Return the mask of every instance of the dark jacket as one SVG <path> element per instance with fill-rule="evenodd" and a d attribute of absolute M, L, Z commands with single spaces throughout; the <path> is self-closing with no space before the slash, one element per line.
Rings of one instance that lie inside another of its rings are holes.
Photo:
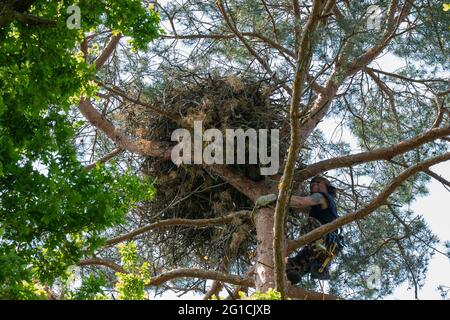
<path fill-rule="evenodd" d="M 329 193 L 319 192 L 327 199 L 328 205 L 327 209 L 322 209 L 320 204 L 315 206 L 312 206 L 309 213 L 309 216 L 314 218 L 318 220 L 321 224 L 325 224 L 331 222 L 337 218 L 338 217 L 337 212 L 336 204 L 334 199 L 335 198 L 328 194 Z"/>

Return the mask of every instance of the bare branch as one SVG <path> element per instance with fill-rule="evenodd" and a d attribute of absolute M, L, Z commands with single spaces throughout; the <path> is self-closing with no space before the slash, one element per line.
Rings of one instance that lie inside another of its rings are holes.
<path fill-rule="evenodd" d="M 231 275 L 216 271 L 197 269 L 182 268 L 173 270 L 167 272 L 156 276 L 151 279 L 149 286 L 159 286 L 164 283 L 175 279 L 184 278 L 195 278 L 209 280 L 215 280 L 236 285 L 250 287 L 254 286 L 254 281 L 250 278 L 243 278 L 235 275 Z"/>
<path fill-rule="evenodd" d="M 127 137 L 125 133 L 117 129 L 111 121 L 110 121 L 94 108 L 90 100 L 85 98 L 81 98 L 78 108 L 84 117 L 89 120 L 91 124 L 102 131 L 121 148 L 141 155 L 147 156 L 158 157 L 166 159 L 170 159 L 171 155 L 171 147 L 163 144 L 159 142 L 142 139 L 139 139 L 132 141 Z"/>
<path fill-rule="evenodd" d="M 441 183 L 445 186 L 450 187 L 450 181 L 447 180 L 442 177 L 431 170 L 429 169 L 424 169 L 423 172 Z M 393 160 L 389 160 L 389 162 L 401 166 L 405 168 L 408 168 L 408 165 Z"/>
<path fill-rule="evenodd" d="M 112 35 L 108 43 L 100 55 L 95 59 L 94 64 L 97 70 L 101 69 L 110 56 L 117 46 L 121 38 L 120 34 L 116 35 Z"/>
<path fill-rule="evenodd" d="M 253 225 L 250 223 L 245 223 L 245 222 L 238 226 L 236 231 L 232 235 L 230 243 L 226 252 L 221 262 L 220 263 L 219 270 L 223 272 L 228 272 L 230 265 L 232 261 L 237 255 L 239 249 L 241 245 L 246 239 L 249 233 L 253 229 Z M 202 300 L 207 300 L 211 299 L 213 295 L 217 295 L 223 287 L 223 283 L 219 281 L 214 281 L 210 288 Z"/>
<path fill-rule="evenodd" d="M 125 99 L 126 100 L 135 104 L 143 106 L 156 113 L 166 118 L 174 121 L 179 124 L 182 122 L 180 117 L 169 112 L 163 110 L 149 103 L 142 101 L 142 100 L 131 97 L 124 92 L 119 88 L 115 86 L 109 86 L 98 80 L 95 81 L 98 83 L 104 88 L 112 93 Z"/>
<path fill-rule="evenodd" d="M 238 276 L 226 274 L 221 272 L 208 270 L 196 269 L 180 268 L 163 273 L 156 276 L 152 277 L 148 286 L 159 286 L 168 281 L 181 278 L 196 278 L 208 280 L 216 280 L 241 286 L 251 287 L 254 286 L 254 281 L 249 278 L 242 278 Z M 83 260 L 78 263 L 79 266 L 100 265 L 108 267 L 117 272 L 122 273 L 128 273 L 123 268 L 112 261 L 98 258 L 93 258 L 89 259 Z"/>
<path fill-rule="evenodd" d="M 387 76 L 396 78 L 409 82 L 413 82 L 420 83 L 424 84 L 428 82 L 449 82 L 448 80 L 442 79 L 416 79 L 410 78 L 405 76 L 392 73 L 376 69 L 369 67 L 364 68 L 373 72 L 382 74 Z"/>
<path fill-rule="evenodd" d="M 283 46 L 269 38 L 257 32 L 241 32 L 242 36 L 252 37 L 260 40 L 267 45 L 272 48 L 278 50 L 281 55 L 287 59 L 290 64 L 292 62 L 288 58 L 297 59 L 297 53 Z M 225 35 L 217 34 L 197 34 L 193 35 L 166 35 L 161 37 L 171 39 L 208 39 L 223 40 L 232 39 L 238 37 L 234 34 L 229 34 Z M 324 91 L 323 87 L 315 81 L 315 77 L 309 74 L 307 76 L 308 84 L 315 92 L 320 93 Z M 282 88 L 284 88 L 290 94 L 291 90 L 289 87 L 285 86 Z M 277 78 L 276 81 L 280 81 Z"/>
<path fill-rule="evenodd" d="M 278 78 L 276 74 L 272 71 L 270 66 L 267 61 L 261 58 L 259 54 L 252 47 L 245 38 L 237 29 L 233 23 L 231 22 L 230 18 L 227 13 L 223 4 L 222 0 L 215 0 L 220 12 L 224 18 L 225 21 L 230 30 L 235 34 L 244 45 L 247 49 L 258 61 L 274 80 L 278 82 L 282 83 Z M 291 89 L 287 85 L 283 84 L 283 88 L 291 95 Z"/>
<path fill-rule="evenodd" d="M 436 128 L 440 126 L 443 120 L 444 114 L 446 109 L 444 107 L 444 98 L 440 100 L 438 96 L 435 96 L 434 101 L 436 105 L 437 109 L 437 114 L 435 120 L 432 125 L 432 128 Z"/>
<path fill-rule="evenodd" d="M 123 152 L 124 150 L 120 148 L 117 148 L 115 149 L 94 163 L 87 165 L 86 165 L 84 169 L 88 171 L 91 170 L 97 166 L 97 164 L 103 164 L 109 161 L 115 157 Z"/>
<path fill-rule="evenodd" d="M 278 37 L 278 32 L 277 32 L 275 20 L 269 9 L 265 0 L 261 0 L 262 3 L 268 15 L 272 25 L 272 30 L 274 35 L 277 40 Z"/>
<path fill-rule="evenodd" d="M 100 265 L 105 266 L 117 272 L 122 273 L 127 273 L 121 266 L 117 264 L 113 261 L 104 259 L 96 258 L 89 258 L 91 259 L 86 259 L 79 262 L 78 265 L 81 266 Z"/>
<path fill-rule="evenodd" d="M 125 241 L 135 238 L 137 236 L 155 229 L 171 227 L 176 226 L 188 226 L 197 228 L 215 225 L 220 225 L 235 222 L 244 217 L 249 216 L 249 211 L 244 210 L 229 214 L 225 216 L 215 218 L 207 219 L 186 219 L 178 218 L 163 220 L 148 224 L 144 226 L 134 230 L 126 234 L 116 237 L 105 242 L 105 246 L 110 246 Z"/>

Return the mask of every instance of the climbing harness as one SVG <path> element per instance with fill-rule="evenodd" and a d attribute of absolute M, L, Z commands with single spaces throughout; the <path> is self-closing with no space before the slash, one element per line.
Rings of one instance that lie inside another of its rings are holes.
<path fill-rule="evenodd" d="M 288 259 L 287 268 L 287 275 L 292 284 L 298 283 L 301 279 L 303 275 L 310 273 L 312 278 L 323 280 L 328 279 L 329 276 L 327 268 L 343 248 L 345 245 L 343 237 L 339 232 L 333 232 L 326 235 L 325 240 L 320 239 L 313 243 L 305 246 L 295 257 Z"/>

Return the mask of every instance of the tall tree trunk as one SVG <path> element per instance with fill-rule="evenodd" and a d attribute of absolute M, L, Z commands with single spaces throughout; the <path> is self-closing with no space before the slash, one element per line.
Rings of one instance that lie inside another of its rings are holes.
<path fill-rule="evenodd" d="M 273 263 L 273 237 L 274 215 L 273 209 L 267 208 L 261 208 L 255 216 L 255 220 L 257 244 L 256 264 L 255 281 L 256 291 L 265 292 L 270 288 L 275 288 L 274 270 Z"/>

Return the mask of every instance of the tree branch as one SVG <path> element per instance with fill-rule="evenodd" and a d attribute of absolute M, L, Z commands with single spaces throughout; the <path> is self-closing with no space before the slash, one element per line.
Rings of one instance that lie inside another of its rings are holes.
<path fill-rule="evenodd" d="M 345 55 L 336 59 L 336 69 L 326 83 L 325 88 L 311 104 L 311 107 L 307 108 L 309 119 L 302 125 L 301 132 L 301 137 L 302 141 L 306 141 L 309 136 L 314 129 L 327 112 L 332 100 L 341 84 L 345 81 L 345 79 L 359 71 L 373 61 L 386 47 L 395 35 L 395 32 L 402 21 L 408 14 L 411 7 L 411 1 L 407 0 L 395 23 L 395 14 L 398 4 L 398 0 L 392 0 L 388 15 L 388 21 L 386 30 L 383 36 L 379 42 L 369 49 L 362 55 L 354 59 L 348 64 L 344 61 Z M 343 48 L 344 53 L 350 51 Z M 349 41 L 349 46 L 352 44 Z"/>
<path fill-rule="evenodd" d="M 100 55 L 95 59 L 94 64 L 97 70 L 101 69 L 110 56 L 117 46 L 121 38 L 120 34 L 116 35 L 112 35 L 108 43 Z"/>
<path fill-rule="evenodd" d="M 369 67 L 364 68 L 373 72 L 378 73 L 391 77 L 397 78 L 408 82 L 412 82 L 421 83 L 423 84 L 429 82 L 449 82 L 448 80 L 442 79 L 424 79 L 424 80 L 409 78 L 405 76 L 392 73 L 376 69 Z"/>
<path fill-rule="evenodd" d="M 252 37 L 260 40 L 267 45 L 272 48 L 278 50 L 281 55 L 287 59 L 290 58 L 297 59 L 297 53 L 283 46 L 269 38 L 257 32 L 241 32 L 242 36 Z M 221 40 L 232 39 L 238 37 L 234 34 L 223 35 L 215 34 L 197 34 L 193 35 L 166 35 L 161 37 L 171 39 L 210 39 Z M 326 89 L 314 80 L 316 78 L 309 74 L 307 76 L 308 85 L 317 93 L 323 92 Z M 287 92 L 291 94 L 291 89 L 287 87 L 288 88 Z M 287 61 L 291 64 L 290 60 Z M 286 87 L 283 88 L 286 90 Z"/>
<path fill-rule="evenodd" d="M 91 170 L 97 166 L 97 164 L 103 164 L 109 161 L 115 157 L 123 152 L 124 150 L 120 148 L 117 148 L 115 149 L 100 159 L 95 162 L 88 165 L 86 165 L 84 169 L 88 171 Z"/>
<path fill-rule="evenodd" d="M 189 226 L 197 228 L 215 225 L 220 225 L 234 222 L 244 217 L 249 216 L 249 211 L 244 210 L 229 214 L 225 216 L 215 218 L 207 219 L 186 219 L 178 218 L 163 220 L 153 223 L 151 223 L 125 234 L 106 241 L 104 246 L 109 246 L 114 245 L 121 242 L 130 240 L 142 234 L 150 231 L 154 229 L 171 227 L 176 226 Z"/>
<path fill-rule="evenodd" d="M 117 264 L 113 261 L 104 259 L 96 258 L 89 258 L 91 259 L 86 259 L 79 262 L 78 265 L 80 266 L 99 265 L 105 266 L 117 272 L 122 273 L 127 273 L 121 266 Z"/>
<path fill-rule="evenodd" d="M 78 107 L 83 116 L 94 126 L 104 132 L 112 141 L 116 142 L 119 148 L 145 156 L 160 157 L 169 160 L 171 157 L 171 147 L 162 143 L 143 139 L 139 139 L 132 141 L 127 137 L 125 133 L 115 128 L 114 124 L 110 121 L 94 108 L 90 100 L 82 97 Z"/>
<path fill-rule="evenodd" d="M 142 100 L 131 97 L 117 87 L 111 87 L 98 80 L 95 81 L 98 83 L 104 88 L 112 93 L 125 99 L 126 100 L 135 104 L 143 106 L 156 113 L 168 119 L 175 121 L 176 123 L 181 125 L 182 122 L 180 117 L 171 113 L 161 109 L 149 103 L 142 101 Z"/>
<path fill-rule="evenodd" d="M 445 186 L 450 187 L 450 181 L 447 180 L 442 177 L 431 170 L 429 169 L 425 169 L 421 172 L 423 172 L 436 180 L 441 183 Z M 409 168 L 408 167 L 406 164 L 398 162 L 393 160 L 390 160 L 388 161 L 392 163 L 401 166 L 405 168 Z"/>
<path fill-rule="evenodd" d="M 301 181 L 325 171 L 354 165 L 365 162 L 380 160 L 388 160 L 396 156 L 411 150 L 421 145 L 432 141 L 438 138 L 450 135 L 450 126 L 445 128 L 438 128 L 432 129 L 413 138 L 401 142 L 395 145 L 381 148 L 370 151 L 352 155 L 339 157 L 318 162 L 307 167 L 296 174 L 296 179 Z"/>
<path fill-rule="evenodd" d="M 282 83 L 278 78 L 276 74 L 272 71 L 270 66 L 267 61 L 261 58 L 259 54 L 255 51 L 245 38 L 237 29 L 235 25 L 231 22 L 230 18 L 227 13 L 223 4 L 222 0 L 216 0 L 216 4 L 226 23 L 229 28 L 238 38 L 244 45 L 247 49 L 257 60 L 275 81 Z M 283 88 L 290 94 L 292 93 L 290 88 L 287 85 L 283 84 Z"/>
<path fill-rule="evenodd" d="M 390 184 L 383 189 L 378 196 L 371 201 L 367 206 L 360 210 L 338 218 L 332 222 L 321 226 L 306 234 L 294 241 L 289 241 L 287 248 L 287 254 L 289 254 L 298 248 L 322 237 L 326 234 L 354 221 L 362 219 L 374 211 L 379 207 L 384 204 L 391 194 L 407 179 L 413 175 L 438 163 L 446 161 L 450 159 L 450 153 L 446 153 L 440 156 L 435 157 L 415 165 L 405 170 L 394 179 L 392 180 Z"/>
<path fill-rule="evenodd" d="M 216 280 L 241 286 L 251 287 L 254 286 L 254 281 L 249 278 L 242 278 L 238 276 L 225 274 L 221 272 L 216 271 L 197 269 L 181 268 L 166 272 L 151 278 L 151 280 L 148 286 L 159 286 L 168 281 L 180 278 L 196 278 L 208 280 Z M 124 269 L 113 261 L 97 258 L 84 259 L 78 263 L 79 266 L 100 265 L 105 266 L 119 273 L 128 273 Z"/>
<path fill-rule="evenodd" d="M 281 293 L 281 299 L 285 299 L 286 295 L 285 274 L 284 249 L 283 246 L 285 239 L 284 228 L 286 212 L 289 206 L 290 197 L 292 189 L 293 176 L 295 165 L 300 150 L 299 109 L 301 96 L 311 61 L 313 46 L 313 34 L 317 27 L 324 4 L 322 0 L 315 0 L 313 3 L 312 12 L 305 26 L 301 39 L 298 39 L 299 47 L 299 51 L 297 59 L 295 76 L 290 107 L 290 128 L 291 132 L 290 145 L 284 170 L 279 186 L 278 200 L 275 208 L 274 233 L 273 243 L 274 257 L 275 286 L 277 291 Z"/>
<path fill-rule="evenodd" d="M 197 269 L 181 268 L 173 270 L 167 272 L 156 276 L 152 278 L 148 286 L 159 286 L 168 281 L 180 278 L 195 278 L 209 280 L 215 280 L 240 286 L 250 287 L 254 286 L 254 281 L 250 278 L 243 278 L 235 275 L 231 275 L 216 271 Z"/>
<path fill-rule="evenodd" d="M 181 278 L 195 278 L 209 280 L 213 280 L 236 285 L 240 287 L 254 287 L 254 281 L 249 277 L 250 273 L 248 273 L 243 278 L 235 275 L 231 275 L 217 271 L 197 269 L 180 268 L 163 273 L 156 276 L 152 277 L 148 286 L 159 286 L 168 281 Z M 293 298 L 308 300 L 335 300 L 339 299 L 338 297 L 315 292 L 296 287 L 289 286 L 288 291 L 288 295 Z M 98 265 L 105 266 L 117 272 L 126 274 L 127 272 L 119 265 L 112 261 L 98 258 L 91 258 L 80 261 L 78 265 L 82 267 L 85 266 Z"/>
<path fill-rule="evenodd" d="M 139 139 L 132 141 L 127 137 L 125 133 L 117 129 L 116 128 L 113 123 L 95 109 L 90 100 L 84 97 L 81 97 L 78 108 L 84 117 L 95 127 L 101 130 L 113 141 L 118 144 L 119 148 L 142 155 L 147 156 L 161 157 L 165 159 L 170 159 L 171 153 L 169 147 L 161 143 L 142 139 Z M 103 67 L 105 63 L 120 41 L 121 35 L 112 35 L 108 43 L 100 55 L 95 59 L 94 64 L 97 70 Z"/>
<path fill-rule="evenodd" d="M 36 0 L 25 0 L 21 1 L 7 0 L 3 0 L 0 4 L 0 28 L 1 28 L 9 24 L 15 20 L 23 24 L 36 26 L 43 27 L 56 27 L 56 22 L 48 19 L 30 14 L 26 12 Z"/>
<path fill-rule="evenodd" d="M 232 235 L 230 243 L 226 252 L 220 263 L 219 271 L 224 272 L 228 272 L 232 261 L 237 255 L 240 247 L 243 242 L 247 237 L 253 226 L 249 223 L 244 222 L 238 226 L 236 231 Z M 203 300 L 207 300 L 211 299 L 213 295 L 217 295 L 223 287 L 223 282 L 215 280 L 208 291 L 203 298 Z"/>
<path fill-rule="evenodd" d="M 56 22 L 45 18 L 26 13 L 14 12 L 13 13 L 13 17 L 18 21 L 23 24 L 44 27 L 56 27 Z"/>
<path fill-rule="evenodd" d="M 342 300 L 341 298 L 333 295 L 325 294 L 308 290 L 298 287 L 290 285 L 288 285 L 287 290 L 287 294 L 290 298 L 302 300 Z"/>

